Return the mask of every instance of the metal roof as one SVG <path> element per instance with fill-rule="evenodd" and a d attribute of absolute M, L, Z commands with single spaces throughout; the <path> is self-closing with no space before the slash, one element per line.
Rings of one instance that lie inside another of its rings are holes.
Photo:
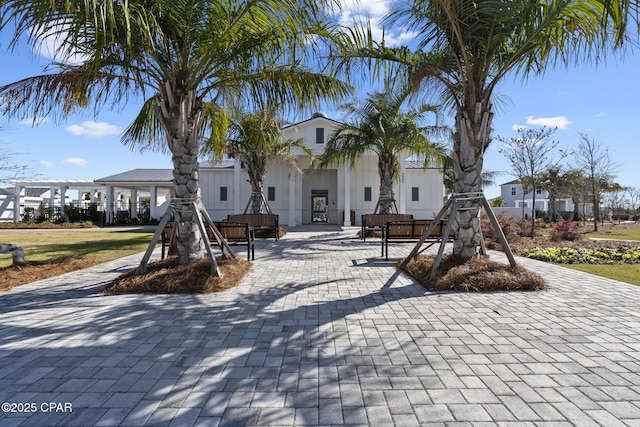
<path fill-rule="evenodd" d="M 173 174 L 171 169 L 135 169 L 128 171 L 95 180 L 95 183 L 101 184 L 132 183 L 145 183 L 168 184 L 172 184 L 173 180 Z"/>

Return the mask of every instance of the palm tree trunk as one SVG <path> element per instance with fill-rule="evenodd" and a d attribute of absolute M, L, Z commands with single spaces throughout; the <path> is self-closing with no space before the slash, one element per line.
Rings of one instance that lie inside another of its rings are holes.
<path fill-rule="evenodd" d="M 263 200 L 264 178 L 266 171 L 266 158 L 259 153 L 254 153 L 252 158 L 247 159 L 247 172 L 252 191 L 251 198 L 251 213 L 256 214 L 263 213 Z"/>
<path fill-rule="evenodd" d="M 251 201 L 251 213 L 258 214 L 262 213 L 263 197 L 263 181 L 252 180 L 251 183 L 252 190 Z"/>
<path fill-rule="evenodd" d="M 381 153 L 379 156 L 378 165 L 380 180 L 379 203 L 379 213 L 385 214 L 392 213 L 393 209 L 392 209 L 395 198 L 393 187 L 393 178 L 396 165 L 395 158 L 392 154 Z"/>
<path fill-rule="evenodd" d="M 194 215 L 198 215 L 192 209 L 190 203 L 181 203 L 176 211 L 177 232 L 178 260 L 179 264 L 184 265 L 191 264 L 205 258 L 204 241 L 199 229 Z M 173 173 L 174 177 L 174 190 L 177 199 L 184 199 L 185 202 L 198 200 L 198 168 L 197 155 L 191 154 L 178 155 L 174 152 L 173 159 L 174 169 Z"/>
<path fill-rule="evenodd" d="M 197 262 L 205 257 L 205 241 L 199 230 L 195 217 L 197 213 L 192 210 L 190 202 L 196 201 L 199 197 L 198 148 L 199 131 L 203 115 L 201 102 L 197 100 L 193 91 L 179 90 L 167 83 L 162 94 L 157 113 L 158 118 L 166 133 L 173 163 L 174 189 L 176 199 L 182 199 L 185 203 L 179 203 L 175 213 L 175 219 L 177 226 L 178 264 L 185 265 Z"/>
<path fill-rule="evenodd" d="M 473 193 L 482 191 L 482 178 L 483 154 L 489 142 L 490 127 L 493 113 L 490 104 L 478 102 L 471 108 L 458 108 L 455 131 L 453 135 L 454 145 L 453 155 L 455 180 L 454 187 L 454 193 Z M 479 211 L 481 202 L 479 198 L 471 200 L 464 200 L 459 203 L 459 210 L 455 212 L 452 226 L 454 233 L 454 257 L 463 260 L 472 258 L 478 255 L 482 237 L 480 227 Z"/>
<path fill-rule="evenodd" d="M 532 212 L 531 224 L 531 228 L 530 237 L 533 239 L 535 236 L 535 228 L 536 210 L 535 206 L 536 198 L 536 187 L 537 186 L 533 185 L 532 190 L 532 209 L 531 214 Z"/>

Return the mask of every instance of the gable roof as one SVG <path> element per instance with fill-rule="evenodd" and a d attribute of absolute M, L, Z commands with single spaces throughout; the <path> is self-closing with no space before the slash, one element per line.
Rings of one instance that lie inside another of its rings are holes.
<path fill-rule="evenodd" d="M 124 172 L 95 180 L 95 183 L 101 184 L 134 183 L 146 183 L 169 184 L 173 184 L 173 174 L 171 169 L 134 169 L 129 171 Z"/>
<path fill-rule="evenodd" d="M 518 179 L 517 179 L 501 184 L 500 185 L 500 186 L 511 185 L 517 185 L 521 184 L 520 180 Z"/>
<path fill-rule="evenodd" d="M 284 129 L 286 129 L 307 123 L 313 121 L 327 121 L 331 122 L 335 124 L 342 125 L 343 123 L 336 120 L 330 118 L 324 113 L 320 112 L 316 112 L 308 119 L 302 120 L 302 121 L 285 126 Z"/>

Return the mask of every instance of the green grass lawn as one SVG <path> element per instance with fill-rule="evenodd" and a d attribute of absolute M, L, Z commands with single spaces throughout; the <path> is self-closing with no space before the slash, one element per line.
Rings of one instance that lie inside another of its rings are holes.
<path fill-rule="evenodd" d="M 640 241 L 640 228 L 621 229 L 613 228 L 610 232 L 602 233 L 589 233 L 585 235 L 585 237 L 594 238 L 599 238 L 617 240 L 636 240 Z"/>
<path fill-rule="evenodd" d="M 599 264 L 600 265 L 586 264 L 559 264 L 565 267 L 604 277 L 640 286 L 640 264 L 607 265 Z"/>
<path fill-rule="evenodd" d="M 128 231 L 95 228 L 91 229 L 64 229 L 10 230 L 4 229 L 0 230 L 0 243 L 11 243 L 21 245 L 25 251 L 25 261 L 43 261 L 64 258 L 69 256 L 90 257 L 99 262 L 103 262 L 145 251 L 151 240 L 153 233 L 148 231 L 132 230 Z M 0 268 L 11 265 L 12 259 L 10 254 L 0 254 Z"/>

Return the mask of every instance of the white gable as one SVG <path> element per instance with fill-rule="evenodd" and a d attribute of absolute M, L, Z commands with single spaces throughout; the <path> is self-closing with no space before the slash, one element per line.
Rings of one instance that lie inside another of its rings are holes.
<path fill-rule="evenodd" d="M 314 155 L 319 155 L 323 153 L 325 149 L 327 141 L 341 123 L 327 118 L 323 113 L 316 113 L 309 119 L 286 127 L 283 132 L 286 139 L 303 139 L 306 146 L 314 152 Z"/>

